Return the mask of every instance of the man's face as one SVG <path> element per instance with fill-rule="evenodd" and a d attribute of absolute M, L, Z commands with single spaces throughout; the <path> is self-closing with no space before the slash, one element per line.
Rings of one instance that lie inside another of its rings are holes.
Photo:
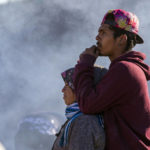
<path fill-rule="evenodd" d="M 97 44 L 98 49 L 100 53 L 100 55 L 105 56 L 109 56 L 113 55 L 114 52 L 116 48 L 116 43 L 117 45 L 115 38 L 114 40 L 113 31 L 109 29 L 109 25 L 105 24 L 104 24 L 102 25 L 101 25 L 98 31 L 98 35 L 96 36 Z"/>

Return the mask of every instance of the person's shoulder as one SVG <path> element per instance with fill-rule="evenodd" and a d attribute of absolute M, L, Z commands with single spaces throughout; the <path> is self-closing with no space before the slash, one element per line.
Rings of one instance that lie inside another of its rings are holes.
<path fill-rule="evenodd" d="M 136 64 L 132 62 L 126 61 L 121 61 L 117 63 L 116 66 L 119 70 L 121 70 L 126 74 L 136 74 L 138 70 L 138 73 L 142 73 L 143 72 L 141 68 Z"/>
<path fill-rule="evenodd" d="M 126 61 L 122 60 L 124 61 L 119 61 L 115 63 L 111 69 L 111 70 L 115 70 L 118 72 L 116 73 L 121 73 L 121 72 L 126 74 L 130 72 L 131 71 L 133 70 L 131 69 L 137 68 L 137 64 L 136 66 L 134 63 Z"/>
<path fill-rule="evenodd" d="M 104 136 L 104 130 L 100 124 L 99 119 L 97 115 L 90 115 L 84 114 L 75 119 L 71 126 L 70 131 L 71 131 L 70 133 L 78 135 L 79 134 L 86 134 L 87 136 L 94 135 L 96 137 Z"/>
<path fill-rule="evenodd" d="M 117 62 L 115 65 L 115 67 L 116 68 L 112 69 L 112 71 L 116 76 L 118 78 L 121 80 L 123 79 L 124 81 L 128 81 L 128 83 L 136 82 L 135 81 L 135 80 L 139 82 L 142 78 L 142 80 L 145 79 L 145 75 L 142 69 L 136 64 L 131 62 L 125 61 L 119 61 L 121 62 Z"/>
<path fill-rule="evenodd" d="M 87 120 L 85 121 L 92 120 L 97 120 L 97 116 L 95 115 L 85 114 L 83 114 L 79 116 L 78 119 L 81 120 L 85 120 L 83 121 Z"/>
<path fill-rule="evenodd" d="M 125 68 L 131 65 L 132 65 L 132 63 L 122 60 L 123 61 L 119 61 L 114 64 L 113 67 L 118 68 L 119 66 L 119 69 L 123 67 L 125 67 Z"/>
<path fill-rule="evenodd" d="M 98 117 L 95 115 L 81 114 L 83 115 L 81 115 L 77 118 L 74 120 L 74 124 L 77 126 L 84 127 L 82 128 L 87 127 L 88 127 L 92 126 L 96 124 L 96 125 L 100 125 L 98 124 L 99 122 L 98 121 Z"/>

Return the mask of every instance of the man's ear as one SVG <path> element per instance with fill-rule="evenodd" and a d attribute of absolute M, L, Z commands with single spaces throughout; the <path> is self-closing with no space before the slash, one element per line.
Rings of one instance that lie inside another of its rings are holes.
<path fill-rule="evenodd" d="M 126 34 L 122 34 L 119 38 L 119 44 L 122 45 L 126 44 L 127 40 L 127 38 L 128 38 Z"/>

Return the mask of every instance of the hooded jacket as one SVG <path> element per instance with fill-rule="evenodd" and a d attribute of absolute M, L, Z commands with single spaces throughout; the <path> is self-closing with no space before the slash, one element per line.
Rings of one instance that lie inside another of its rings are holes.
<path fill-rule="evenodd" d="M 131 51 L 124 54 L 114 60 L 110 65 L 109 70 L 107 73 L 96 87 L 93 86 L 93 65 L 96 59 L 94 56 L 88 55 L 84 55 L 75 67 L 74 80 L 75 91 L 79 105 L 80 109 L 83 113 L 91 114 L 95 114 L 104 112 L 104 120 L 106 136 L 106 143 L 105 150 L 150 150 L 150 101 L 148 88 L 147 81 L 150 80 L 150 67 L 144 63 L 145 56 L 142 52 Z"/>

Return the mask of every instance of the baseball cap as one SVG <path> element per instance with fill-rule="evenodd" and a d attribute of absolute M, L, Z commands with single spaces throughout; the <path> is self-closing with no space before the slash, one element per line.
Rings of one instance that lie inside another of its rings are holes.
<path fill-rule="evenodd" d="M 130 12 L 120 9 L 112 9 L 114 10 L 110 10 L 105 14 L 103 19 L 101 25 L 104 24 L 108 24 L 115 27 L 122 29 L 135 34 L 136 36 L 136 43 L 140 44 L 144 43 L 144 40 L 138 35 L 139 25 L 139 21 L 138 17 L 134 14 Z M 113 15 L 113 20 L 111 20 L 107 19 L 108 15 Z"/>

